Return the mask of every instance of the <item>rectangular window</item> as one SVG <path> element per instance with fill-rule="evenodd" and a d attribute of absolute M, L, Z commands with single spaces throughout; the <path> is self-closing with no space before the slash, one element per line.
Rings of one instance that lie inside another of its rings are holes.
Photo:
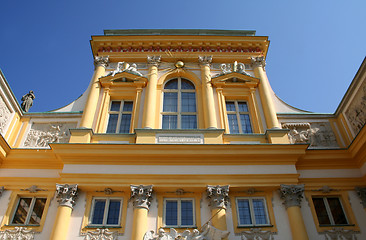
<path fill-rule="evenodd" d="M 133 102 L 131 101 L 112 101 L 110 107 L 108 124 L 106 132 L 109 133 L 129 133 L 130 131 L 131 120 L 132 116 L 133 106 Z"/>
<path fill-rule="evenodd" d="M 47 199 L 48 198 L 26 197 L 20 197 L 19 200 L 11 221 L 11 225 L 32 225 L 39 226 L 41 221 L 42 217 L 45 207 Z"/>
<path fill-rule="evenodd" d="M 194 208 L 194 199 L 186 198 L 167 198 L 165 199 L 164 200 L 164 225 L 167 227 L 194 227 L 195 225 Z"/>
<path fill-rule="evenodd" d="M 318 219 L 319 225 L 347 225 L 348 223 L 341 201 L 339 197 L 330 196 L 328 197 L 312 197 L 316 214 Z"/>
<path fill-rule="evenodd" d="M 231 134 L 248 133 L 252 133 L 252 130 L 251 123 L 249 115 L 249 111 L 247 103 L 242 101 L 226 101 L 226 105 L 227 117 L 229 129 Z"/>
<path fill-rule="evenodd" d="M 122 209 L 122 199 L 120 198 L 93 198 L 92 205 L 92 207 L 90 215 L 90 221 L 89 225 L 92 226 L 120 226 L 120 222 Z"/>
<path fill-rule="evenodd" d="M 264 226 L 269 225 L 269 220 L 267 208 L 265 198 L 263 197 L 238 197 L 237 199 L 236 197 L 236 202 L 238 221 L 238 225 L 241 226 Z"/>

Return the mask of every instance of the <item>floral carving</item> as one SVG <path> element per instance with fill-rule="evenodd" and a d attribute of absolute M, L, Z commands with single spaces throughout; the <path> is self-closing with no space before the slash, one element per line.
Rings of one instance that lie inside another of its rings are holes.
<path fill-rule="evenodd" d="M 304 189 L 304 185 L 285 185 L 281 184 L 280 189 L 281 199 L 285 200 L 284 201 L 283 204 L 284 204 L 286 208 L 294 206 L 298 206 L 300 207 L 303 196 Z"/>
<path fill-rule="evenodd" d="M 244 240 L 271 240 L 273 239 L 271 231 L 262 231 L 259 227 L 258 229 L 254 228 L 253 228 L 249 230 L 251 231 L 245 231 L 241 232 L 241 239 Z"/>
<path fill-rule="evenodd" d="M 58 201 L 60 206 L 66 206 L 72 208 L 74 207 L 77 196 L 77 184 L 67 185 L 69 184 L 56 184 L 56 188 L 57 196 L 56 195 L 57 201 Z"/>
<path fill-rule="evenodd" d="M 137 185 L 131 185 L 131 199 L 135 208 L 144 208 L 149 209 L 151 204 L 152 196 L 152 185 L 145 186 L 143 185 L 135 186 Z"/>
<path fill-rule="evenodd" d="M 32 229 L 28 229 L 24 227 L 15 227 L 13 230 L 9 229 L 7 229 L 2 232 L 0 232 L 0 240 L 33 240 L 34 238 L 34 231 L 33 233 Z"/>
<path fill-rule="evenodd" d="M 229 192 L 229 186 L 227 185 L 225 186 L 207 186 L 207 194 L 210 201 L 210 206 L 213 208 L 222 208 L 226 209 L 229 198 L 228 196 Z"/>
<path fill-rule="evenodd" d="M 1 134 L 5 134 L 5 128 L 9 120 L 10 119 L 11 113 L 3 100 L 3 99 L 0 95 L 0 132 Z"/>
<path fill-rule="evenodd" d="M 85 237 L 84 240 L 117 240 L 117 234 L 118 233 L 109 231 L 109 229 L 97 229 L 94 231 L 89 231 L 87 232 Z"/>
<path fill-rule="evenodd" d="M 324 232 L 327 240 L 356 240 L 355 232 L 352 230 L 346 230 L 340 227 L 336 227 L 331 230 L 327 230 Z"/>

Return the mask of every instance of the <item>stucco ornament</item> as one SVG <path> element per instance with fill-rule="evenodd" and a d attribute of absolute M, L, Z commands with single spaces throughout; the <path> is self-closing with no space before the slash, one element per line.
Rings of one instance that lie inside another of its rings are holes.
<path fill-rule="evenodd" d="M 87 232 L 85 237 L 84 240 L 117 240 L 117 233 L 115 232 L 109 231 L 109 229 L 97 229 L 94 231 L 89 231 Z"/>
<path fill-rule="evenodd" d="M 5 133 L 5 128 L 7 125 L 10 119 L 11 115 L 11 113 L 9 109 L 5 103 L 2 97 L 0 95 L 0 133 L 4 135 Z"/>
<path fill-rule="evenodd" d="M 227 74 L 234 72 L 235 72 L 250 76 L 249 74 L 245 72 L 245 64 L 243 63 L 238 63 L 236 60 L 233 64 L 225 63 L 224 63 L 220 65 L 221 73 L 218 74 L 214 77 L 216 77 Z"/>
<path fill-rule="evenodd" d="M 13 229 L 7 229 L 1 232 L 0 233 L 0 240 L 33 240 L 34 238 L 34 233 L 32 229 L 28 229 L 24 227 L 16 227 Z"/>
<path fill-rule="evenodd" d="M 56 184 L 56 189 L 57 197 L 56 195 L 57 200 L 58 201 L 60 206 L 66 206 L 72 208 L 74 207 L 77 196 L 77 194 L 78 188 L 77 190 L 78 185 L 76 184 Z"/>
<path fill-rule="evenodd" d="M 34 95 L 33 91 L 28 91 L 30 92 L 26 94 L 20 99 L 24 102 L 21 103 L 21 107 L 24 112 L 28 112 L 30 108 L 33 104 L 33 100 L 35 99 L 35 95 Z"/>
<path fill-rule="evenodd" d="M 357 240 L 355 233 L 353 230 L 346 230 L 340 227 L 334 227 L 336 228 L 332 228 L 332 230 L 327 230 L 324 232 L 326 240 Z"/>
<path fill-rule="evenodd" d="M 227 186 L 207 186 L 207 196 L 210 201 L 210 206 L 213 208 L 222 208 L 226 209 L 228 202 L 229 198 L 228 193 L 229 195 L 229 185 L 225 185 Z"/>
<path fill-rule="evenodd" d="M 351 104 L 345 112 L 345 115 L 351 126 L 352 131 L 355 135 L 359 132 L 366 122 L 366 83 L 363 83 L 362 86 L 353 99 L 352 98 Z"/>
<path fill-rule="evenodd" d="M 262 67 L 264 68 L 266 64 L 265 60 L 266 59 L 262 56 L 258 57 L 251 57 L 251 61 L 253 68 Z"/>
<path fill-rule="evenodd" d="M 96 56 L 94 60 L 94 63 L 95 67 L 101 66 L 105 68 L 109 65 L 109 56 Z"/>
<path fill-rule="evenodd" d="M 131 185 L 131 198 L 130 198 L 133 202 L 133 206 L 136 208 L 144 208 L 149 209 L 151 204 L 152 196 L 152 185 L 145 186 L 143 185 Z"/>
<path fill-rule="evenodd" d="M 116 69 L 113 71 L 109 72 L 106 76 L 114 76 L 119 73 L 126 72 L 128 72 L 137 75 L 142 76 L 142 74 L 138 71 L 137 70 L 137 64 L 135 63 L 130 64 L 126 62 L 118 62 L 117 65 Z"/>
<path fill-rule="evenodd" d="M 202 231 L 195 229 L 191 232 L 190 230 L 186 230 L 182 233 L 178 233 L 174 228 L 171 228 L 169 233 L 165 232 L 164 228 L 160 228 L 157 233 L 156 235 L 154 231 L 152 231 L 152 230 L 145 233 L 144 238 L 143 240 L 221 240 L 225 238 L 227 238 L 230 233 L 230 232 L 220 230 L 208 224 L 207 224 L 202 227 Z"/>
<path fill-rule="evenodd" d="M 271 231 L 263 231 L 259 228 L 253 228 L 248 231 L 245 231 L 241 232 L 241 239 L 244 240 L 271 240 L 273 239 Z"/>
<path fill-rule="evenodd" d="M 304 185 L 303 184 L 299 185 L 286 185 L 282 184 L 280 185 L 280 189 L 281 199 L 285 200 L 284 201 L 283 204 L 284 204 L 286 208 L 294 206 L 296 206 L 300 207 L 303 196 L 304 189 Z"/>
<path fill-rule="evenodd" d="M 149 56 L 147 56 L 147 63 L 150 65 L 158 67 L 161 61 L 161 56 L 153 55 Z"/>
<path fill-rule="evenodd" d="M 361 203 L 365 209 L 366 207 L 366 187 L 356 187 L 355 189 L 358 195 L 361 200 Z"/>
<path fill-rule="evenodd" d="M 211 64 L 212 60 L 212 56 L 198 56 L 198 60 L 200 65 L 205 65 L 209 66 Z"/>

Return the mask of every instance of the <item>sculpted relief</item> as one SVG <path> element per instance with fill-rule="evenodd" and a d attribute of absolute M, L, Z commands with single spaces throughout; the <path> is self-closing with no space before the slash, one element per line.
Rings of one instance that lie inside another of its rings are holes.
<path fill-rule="evenodd" d="M 5 133 L 5 129 L 9 121 L 10 121 L 11 113 L 4 101 L 2 97 L 0 95 L 0 133 L 4 135 Z"/>
<path fill-rule="evenodd" d="M 330 122 L 314 122 L 312 123 L 283 123 L 282 128 L 286 129 L 290 129 L 289 136 L 290 142 L 294 144 L 299 143 L 305 143 L 310 144 L 310 148 L 325 147 L 338 147 L 337 141 L 329 123 Z"/>
<path fill-rule="evenodd" d="M 28 133 L 23 145 L 23 147 L 47 147 L 49 143 L 64 143 L 69 141 L 70 136 L 69 129 L 76 127 L 76 123 L 61 123 L 33 123 L 32 127 Z"/>
<path fill-rule="evenodd" d="M 351 104 L 345 112 L 345 115 L 350 124 L 353 131 L 355 135 L 359 132 L 365 123 L 366 121 L 366 84 L 364 83 L 362 87 L 359 89 L 361 89 L 352 100 Z"/>

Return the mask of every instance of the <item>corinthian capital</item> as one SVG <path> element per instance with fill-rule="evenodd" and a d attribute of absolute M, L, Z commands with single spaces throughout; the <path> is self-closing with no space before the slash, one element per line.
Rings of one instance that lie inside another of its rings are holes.
<path fill-rule="evenodd" d="M 64 184 L 56 184 L 56 188 L 57 196 L 56 196 L 58 203 L 59 201 L 59 206 L 66 206 L 72 208 L 74 207 L 77 196 L 77 184 L 70 184 L 72 185 Z"/>
<path fill-rule="evenodd" d="M 212 56 L 198 56 L 198 60 L 200 65 L 209 66 L 211 64 L 212 60 Z"/>
<path fill-rule="evenodd" d="M 366 207 L 366 187 L 356 187 L 356 189 L 355 189 L 358 195 L 361 200 L 361 203 L 365 209 Z"/>
<path fill-rule="evenodd" d="M 304 186 L 303 184 L 299 185 L 285 185 L 281 184 L 280 189 L 281 199 L 285 200 L 284 201 L 283 204 L 284 204 L 286 208 L 294 206 L 299 206 L 300 208 L 302 197 L 303 199 Z"/>
<path fill-rule="evenodd" d="M 109 56 L 96 56 L 94 60 L 94 63 L 95 67 L 102 66 L 105 68 L 109 65 Z"/>
<path fill-rule="evenodd" d="M 157 56 L 153 55 L 154 56 L 147 56 L 147 61 L 149 65 L 152 65 L 158 67 L 160 62 L 161 62 L 161 56 Z"/>
<path fill-rule="evenodd" d="M 251 61 L 253 68 L 262 67 L 264 68 L 266 64 L 265 60 L 263 56 L 259 56 L 261 57 L 251 57 Z"/>
<path fill-rule="evenodd" d="M 143 185 L 138 185 L 140 186 L 135 185 L 131 185 L 131 199 L 133 202 L 133 206 L 136 208 L 145 208 L 149 210 L 150 204 L 151 206 L 152 194 L 152 185 L 145 186 Z"/>
<path fill-rule="evenodd" d="M 210 203 L 209 205 L 213 208 L 222 208 L 226 209 L 229 197 L 228 198 L 229 189 L 229 185 L 225 185 L 227 186 L 207 186 L 207 192 Z"/>

